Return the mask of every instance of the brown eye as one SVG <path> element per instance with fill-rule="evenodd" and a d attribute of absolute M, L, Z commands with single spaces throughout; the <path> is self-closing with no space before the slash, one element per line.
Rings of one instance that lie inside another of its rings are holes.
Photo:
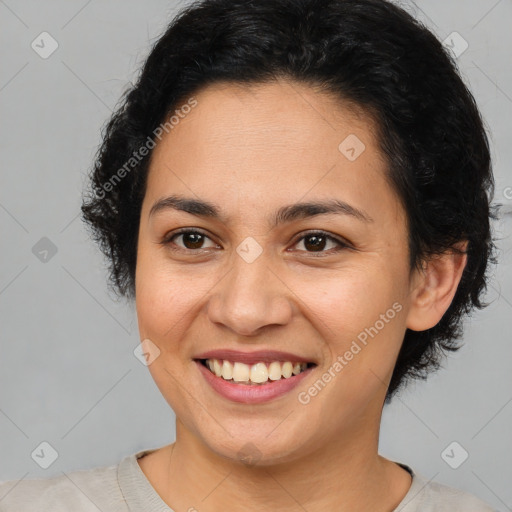
<path fill-rule="evenodd" d="M 311 252 L 324 253 L 333 248 L 340 250 L 349 247 L 349 245 L 321 231 L 319 232 L 314 232 L 307 234 L 300 239 L 295 245 L 302 243 L 304 246 L 306 252 Z M 327 246 L 327 250 L 325 250 Z"/>
<path fill-rule="evenodd" d="M 181 236 L 183 243 L 187 249 L 197 249 L 201 248 L 201 247 L 204 242 L 205 236 L 199 233 L 192 232 L 188 233 L 183 233 L 177 236 Z"/>
<path fill-rule="evenodd" d="M 327 237 L 323 236 L 311 235 L 306 236 L 308 237 L 304 237 L 304 245 L 307 250 L 317 251 L 321 251 L 325 248 L 327 241 Z"/>
<path fill-rule="evenodd" d="M 206 235 L 196 230 L 183 230 L 168 236 L 163 240 L 162 244 L 171 246 L 174 245 L 176 250 L 195 250 L 216 247 L 216 244 Z M 208 247 L 204 246 L 205 242 L 209 240 L 213 244 Z M 175 242 L 181 238 L 181 242 L 179 243 Z"/>

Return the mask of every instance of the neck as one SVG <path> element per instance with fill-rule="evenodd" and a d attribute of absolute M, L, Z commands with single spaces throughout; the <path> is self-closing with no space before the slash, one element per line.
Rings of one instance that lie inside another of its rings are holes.
<path fill-rule="evenodd" d="M 411 482 L 410 475 L 396 464 L 378 455 L 378 422 L 374 430 L 367 426 L 354 429 L 350 435 L 340 435 L 335 442 L 322 446 L 291 462 L 252 466 L 220 456 L 214 452 L 177 419 L 176 430 L 176 442 L 162 449 L 159 463 L 154 464 L 154 473 L 148 477 L 164 501 L 175 510 L 210 512 L 233 508 L 236 503 L 236 510 L 251 512 L 268 508 L 269 504 L 274 508 L 287 512 L 306 510 L 313 512 L 330 509 L 345 512 L 356 510 L 389 512 L 398 505 L 409 489 Z"/>

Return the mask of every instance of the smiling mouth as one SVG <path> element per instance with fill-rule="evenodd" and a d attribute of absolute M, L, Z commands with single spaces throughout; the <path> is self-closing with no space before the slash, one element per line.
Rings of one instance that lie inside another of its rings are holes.
<path fill-rule="evenodd" d="M 260 385 L 291 378 L 303 372 L 308 369 L 317 366 L 313 363 L 285 361 L 260 362 L 250 365 L 241 362 L 218 359 L 198 359 L 197 361 L 208 369 L 212 374 L 229 382 L 248 385 Z"/>

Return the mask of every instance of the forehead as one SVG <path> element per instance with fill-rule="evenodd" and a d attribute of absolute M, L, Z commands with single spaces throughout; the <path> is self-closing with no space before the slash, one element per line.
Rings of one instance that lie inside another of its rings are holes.
<path fill-rule="evenodd" d="M 266 204 L 287 204 L 292 200 L 330 199 L 334 197 L 353 204 L 357 208 L 373 210 L 371 216 L 384 214 L 397 215 L 400 209 L 398 199 L 385 178 L 386 162 L 379 148 L 373 119 L 362 111 L 310 86 L 280 80 L 275 82 L 248 86 L 228 83 L 210 85 L 193 96 L 197 103 L 161 140 L 153 151 L 148 179 L 147 193 L 154 201 L 167 194 L 180 193 L 223 204 L 229 209 L 254 208 Z"/>

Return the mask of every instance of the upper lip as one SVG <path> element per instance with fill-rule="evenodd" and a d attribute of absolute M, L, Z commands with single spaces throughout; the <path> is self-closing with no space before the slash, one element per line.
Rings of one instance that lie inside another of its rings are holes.
<path fill-rule="evenodd" d="M 314 363 L 313 359 L 309 358 L 305 358 L 295 354 L 287 352 L 272 350 L 262 350 L 247 352 L 239 351 L 231 349 L 221 349 L 217 350 L 211 350 L 197 355 L 193 359 L 214 359 L 225 360 L 244 363 L 250 365 L 260 362 L 270 363 L 274 361 L 286 361 L 295 362 Z"/>

